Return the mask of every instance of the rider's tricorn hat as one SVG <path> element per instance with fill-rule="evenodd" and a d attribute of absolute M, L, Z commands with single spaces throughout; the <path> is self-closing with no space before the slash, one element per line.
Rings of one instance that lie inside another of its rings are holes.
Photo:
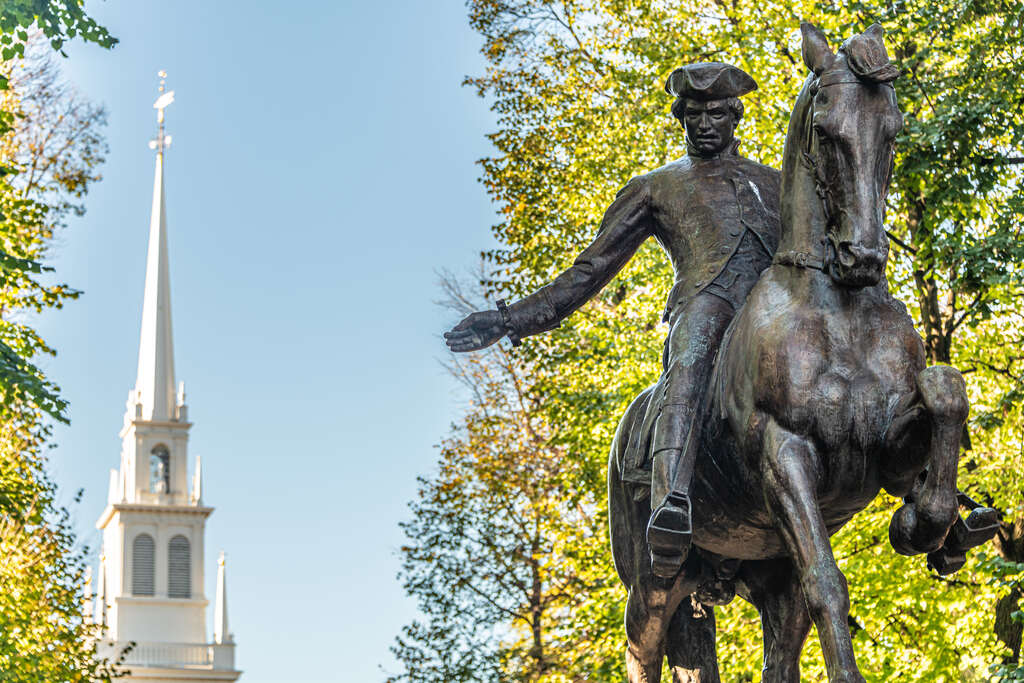
<path fill-rule="evenodd" d="M 689 64 L 675 70 L 670 75 L 664 87 L 668 93 L 680 98 L 704 101 L 723 99 L 731 97 L 739 97 L 755 90 L 758 86 L 752 77 L 742 70 L 732 65 L 716 62 Z"/>

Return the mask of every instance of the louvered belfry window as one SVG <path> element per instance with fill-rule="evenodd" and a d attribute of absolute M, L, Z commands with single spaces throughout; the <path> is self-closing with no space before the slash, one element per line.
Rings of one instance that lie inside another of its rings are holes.
<path fill-rule="evenodd" d="M 154 559 L 155 545 L 153 537 L 143 532 L 134 538 L 132 546 L 132 594 L 140 596 L 154 596 L 154 574 L 155 566 Z"/>
<path fill-rule="evenodd" d="M 190 543 L 184 535 L 176 535 L 169 541 L 168 566 L 168 596 L 172 598 L 191 598 L 191 560 Z"/>

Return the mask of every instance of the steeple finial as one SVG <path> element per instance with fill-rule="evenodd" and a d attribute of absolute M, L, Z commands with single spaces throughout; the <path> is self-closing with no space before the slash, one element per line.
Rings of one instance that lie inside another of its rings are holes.
<path fill-rule="evenodd" d="M 153 106 L 158 110 L 158 136 L 149 144 L 157 153 L 151 216 L 138 370 L 136 385 L 136 400 L 141 407 L 140 415 L 143 420 L 164 421 L 178 420 L 178 413 L 176 404 L 167 241 L 163 166 L 164 152 L 171 139 L 164 132 L 164 110 L 174 99 L 173 91 L 165 91 L 165 72 L 161 71 L 160 94 Z"/>
<path fill-rule="evenodd" d="M 167 75 L 166 71 L 162 70 L 157 73 L 160 79 L 159 88 L 159 96 L 152 106 L 157 110 L 158 132 L 157 137 L 150 141 L 149 145 L 151 149 L 156 149 L 159 156 L 162 155 L 164 150 L 171 144 L 171 137 L 164 134 L 164 111 L 174 100 L 174 91 L 169 91 L 165 92 L 165 80 Z"/>

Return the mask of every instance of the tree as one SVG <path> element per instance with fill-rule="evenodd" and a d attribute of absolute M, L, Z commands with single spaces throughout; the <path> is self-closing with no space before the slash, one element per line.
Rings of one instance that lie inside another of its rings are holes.
<path fill-rule="evenodd" d="M 99 128 L 106 122 L 103 111 L 83 100 L 62 82 L 49 48 L 59 49 L 64 41 L 76 35 L 108 47 L 115 41 L 84 12 L 78 0 L 23 1 L 0 2 L 0 53 L 4 59 L 0 79 L 0 586 L 0 679 L 13 682 L 109 680 L 116 675 L 113 662 L 97 657 L 96 645 L 102 631 L 83 616 L 84 576 L 88 549 L 80 546 L 71 530 L 68 511 L 57 504 L 57 490 L 46 470 L 50 420 L 66 421 L 65 404 L 57 387 L 34 363 L 38 355 L 55 353 L 30 325 L 28 315 L 59 307 L 79 292 L 64 284 L 54 284 L 43 261 L 54 235 L 70 215 L 82 212 L 81 201 L 90 184 L 100 178 L 96 170 L 107 151 Z"/>
<path fill-rule="evenodd" d="M 761 88 L 746 98 L 747 114 L 739 130 L 745 155 L 778 167 L 789 112 L 807 71 L 800 60 L 798 22 L 813 19 L 836 42 L 879 20 L 886 29 L 890 52 L 903 74 L 896 88 L 907 123 L 900 137 L 888 214 L 893 249 L 889 277 L 895 294 L 912 308 L 932 361 L 951 363 L 966 373 L 974 409 L 960 483 L 973 495 L 1000 508 L 1006 518 L 999 541 L 949 581 L 927 572 L 922 558 L 901 558 L 888 548 L 885 527 L 895 501 L 884 497 L 835 538 L 836 554 L 850 579 L 858 655 L 868 678 L 930 681 L 987 676 L 988 667 L 1005 659 L 1011 670 L 1019 657 L 1019 638 L 1008 654 L 995 636 L 994 622 L 1011 623 L 1019 607 L 997 570 L 996 551 L 1012 563 L 1024 560 L 1021 448 L 1021 299 L 1022 151 L 1024 84 L 1020 81 L 1022 2 L 952 0 L 833 4 L 706 0 L 686 3 L 619 0 L 469 0 L 470 23 L 481 36 L 487 69 L 466 81 L 492 100 L 499 127 L 490 137 L 496 154 L 482 161 L 483 182 L 503 214 L 494 232 L 502 246 L 485 254 L 489 290 L 526 294 L 566 267 L 590 239 L 605 207 L 627 179 L 682 155 L 684 142 L 660 85 L 671 70 L 685 62 L 705 60 L 732 61 L 758 78 Z M 663 329 L 657 320 L 673 275 L 655 246 L 648 243 L 598 297 L 549 334 L 529 339 L 514 357 L 529 368 L 529 388 L 552 431 L 551 443 L 576 462 L 577 486 L 591 495 L 602 519 L 605 457 L 617 419 L 635 393 L 658 377 Z M 761 665 L 748 643 L 759 640 L 750 609 L 729 607 L 720 622 L 722 660 L 733 680 L 755 680 Z M 562 630 L 583 633 L 590 622 L 611 623 L 623 595 L 604 590 L 560 613 Z M 618 671 L 619 640 L 581 643 L 564 676 Z M 594 554 L 590 573 L 614 584 L 607 550 Z M 822 664 L 812 640 L 804 670 L 820 677 Z"/>

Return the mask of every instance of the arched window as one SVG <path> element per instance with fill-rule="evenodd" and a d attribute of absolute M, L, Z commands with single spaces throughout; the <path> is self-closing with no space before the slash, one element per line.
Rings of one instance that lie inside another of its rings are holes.
<path fill-rule="evenodd" d="M 154 557 L 155 545 L 153 537 L 143 532 L 134 538 L 132 546 L 132 594 L 140 596 L 154 596 L 154 572 L 155 568 Z"/>
<path fill-rule="evenodd" d="M 191 560 L 190 543 L 184 535 L 176 535 L 169 541 L 168 564 L 168 596 L 172 598 L 191 598 Z"/>
<path fill-rule="evenodd" d="M 168 448 L 161 443 L 152 449 L 150 461 L 150 491 L 156 493 L 168 493 L 170 490 L 170 454 Z"/>

